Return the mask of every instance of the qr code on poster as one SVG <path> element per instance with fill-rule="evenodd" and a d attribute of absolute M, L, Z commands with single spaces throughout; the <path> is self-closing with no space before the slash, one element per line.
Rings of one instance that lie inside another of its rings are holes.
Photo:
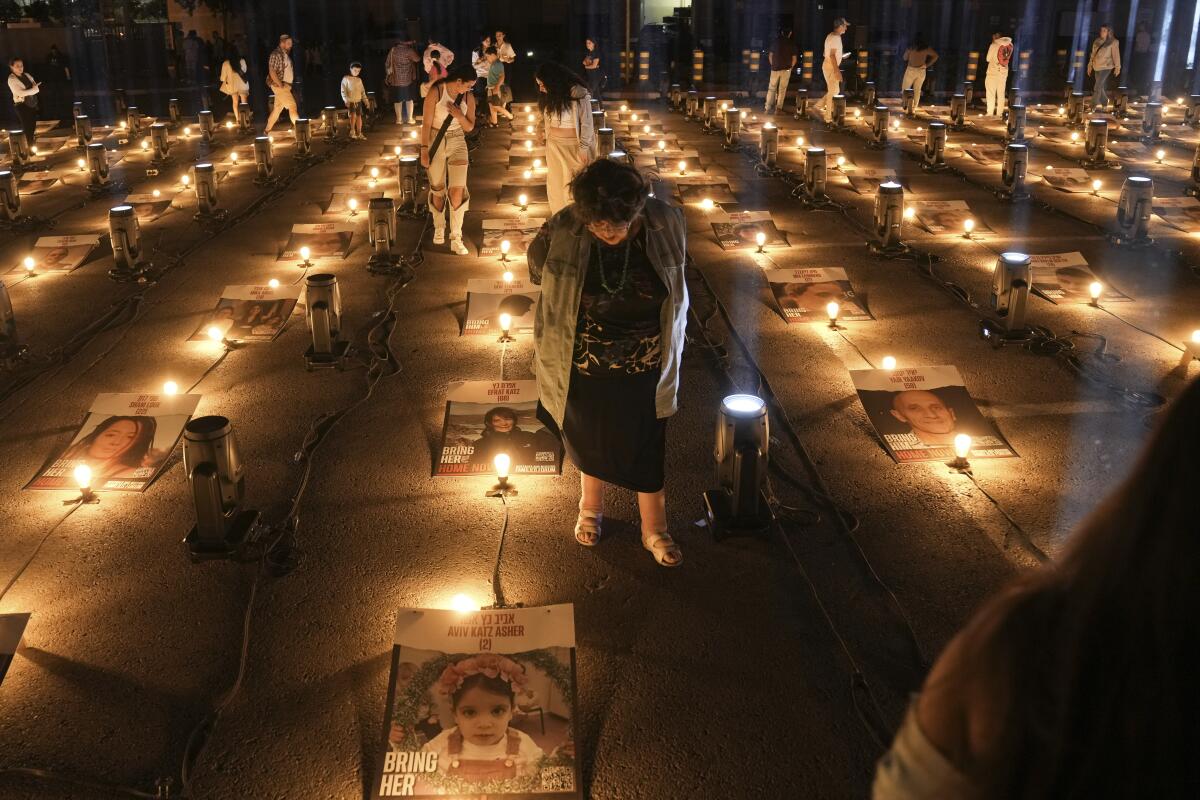
<path fill-rule="evenodd" d="M 540 772 L 541 790 L 545 791 L 562 790 L 570 791 L 575 789 L 574 772 L 572 767 L 545 767 Z"/>

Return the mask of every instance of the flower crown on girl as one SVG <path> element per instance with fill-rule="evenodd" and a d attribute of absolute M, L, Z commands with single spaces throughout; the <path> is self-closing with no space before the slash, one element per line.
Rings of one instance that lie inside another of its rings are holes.
<path fill-rule="evenodd" d="M 467 677 L 477 674 L 482 674 L 489 678 L 500 678 L 509 683 L 516 694 L 522 693 L 528 680 L 523 666 L 515 661 L 506 657 L 492 654 L 479 654 L 462 660 L 446 667 L 437 682 L 435 687 L 439 694 L 446 696 L 451 695 L 460 688 Z"/>

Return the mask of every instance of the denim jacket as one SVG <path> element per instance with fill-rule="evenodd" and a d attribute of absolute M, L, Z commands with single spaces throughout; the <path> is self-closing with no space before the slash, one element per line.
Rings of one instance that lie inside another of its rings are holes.
<path fill-rule="evenodd" d="M 553 216 L 543 227 L 528 249 L 527 258 L 531 282 L 542 287 L 535 311 L 534 336 L 535 349 L 534 368 L 541 403 L 561 428 L 564 419 L 567 395 L 573 369 L 572 361 L 581 296 L 590 256 L 591 240 L 584 225 L 576 217 L 569 206 Z M 647 234 L 647 253 L 656 272 L 667 288 L 668 296 L 661 309 L 662 365 L 655 401 L 657 417 L 664 418 L 676 413 L 680 365 L 685 338 L 688 302 L 685 274 L 686 252 L 686 225 L 682 209 L 652 197 L 647 200 L 642 218 Z"/>

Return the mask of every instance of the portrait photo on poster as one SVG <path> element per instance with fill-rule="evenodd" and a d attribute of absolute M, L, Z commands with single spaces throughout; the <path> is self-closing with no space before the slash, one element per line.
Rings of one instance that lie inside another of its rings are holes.
<path fill-rule="evenodd" d="M 1032 288 L 1035 293 L 1055 304 L 1092 303 L 1091 285 L 1099 280 L 1091 270 L 1083 254 L 1077 252 L 1030 255 L 1033 277 Z M 1102 285 L 1101 302 L 1130 302 L 1131 298 L 1112 287 L 1106 281 L 1100 281 Z"/>
<path fill-rule="evenodd" d="M 499 256 L 502 252 L 502 241 L 509 241 L 508 256 L 525 255 L 528 246 L 546 221 L 543 217 L 517 217 L 519 218 L 483 219 L 483 232 L 480 256 Z"/>
<path fill-rule="evenodd" d="M 53 272 L 70 272 L 85 263 L 99 244 L 99 235 L 60 235 L 39 237 L 28 254 L 32 258 L 36 271 Z M 20 258 L 10 271 L 15 272 L 25 272 L 24 258 Z"/>
<path fill-rule="evenodd" d="M 180 438 L 184 427 L 199 403 L 201 395 L 177 395 L 127 393 L 98 395 L 69 444 L 49 459 L 24 488 L 39 490 L 73 490 L 77 488 L 75 468 L 84 464 L 90 469 L 91 481 L 90 488 L 96 491 L 144 491 L 157 476 Z"/>
<path fill-rule="evenodd" d="M 348 214 L 355 210 L 362 214 L 367 211 L 371 199 L 385 197 L 385 192 L 381 189 L 371 189 L 366 186 L 359 185 L 355 186 L 339 185 L 332 189 L 330 199 L 325 208 L 323 214 L 328 215 Z M 350 199 L 356 200 L 357 209 L 350 209 Z"/>
<path fill-rule="evenodd" d="M 511 282 L 500 279 L 469 279 L 467 283 L 467 309 L 462 331 L 462 335 L 487 335 L 500 336 L 503 331 L 500 321 L 500 314 L 509 314 L 510 320 L 509 333 L 531 333 L 533 329 L 536 304 L 540 293 L 540 287 L 531 285 L 525 277 L 519 278 L 514 277 Z"/>
<path fill-rule="evenodd" d="M 1009 458 L 1017 455 L 990 420 L 982 415 L 966 387 L 957 368 L 953 366 L 927 366 L 914 368 L 850 370 L 851 378 L 866 413 L 889 454 L 898 462 L 949 461 L 955 457 L 954 440 L 958 434 L 968 434 L 972 439 L 971 458 Z"/>
<path fill-rule="evenodd" d="M 1168 225 L 1180 231 L 1187 233 L 1195 233 L 1200 232 L 1200 200 L 1194 197 L 1154 197 L 1152 206 L 1154 214 L 1158 216 Z"/>
<path fill-rule="evenodd" d="M 777 247 L 786 247 L 790 246 L 784 234 L 778 230 L 768 211 L 755 211 L 737 212 L 726 214 L 718 211 L 710 215 L 715 219 L 711 224 L 719 245 L 725 250 L 741 248 L 758 248 L 758 234 L 762 233 L 765 238 L 762 246 Z"/>
<path fill-rule="evenodd" d="M 341 223 L 310 223 L 308 224 L 294 224 L 288 239 L 277 260 L 292 260 L 297 258 L 301 247 L 308 247 L 310 251 L 310 258 L 345 258 L 350 250 L 354 229 L 353 225 Z"/>
<path fill-rule="evenodd" d="M 371 797 L 456 797 L 582 799 L 579 765 L 575 745 L 576 672 L 573 606 L 566 604 L 553 606 L 453 611 L 429 609 L 401 609 L 397 614 L 385 708 L 383 737 L 371 782 Z"/>
<path fill-rule="evenodd" d="M 494 456 L 503 453 L 509 455 L 511 475 L 556 475 L 561 473 L 563 451 L 561 443 L 537 418 L 537 389 L 535 380 L 513 381 L 466 381 L 452 384 L 447 396 L 440 450 L 432 473 L 436 476 L 465 476 L 494 474 Z"/>
<path fill-rule="evenodd" d="M 543 204 L 547 202 L 547 191 L 545 183 L 531 182 L 504 183 L 499 190 L 498 202 L 513 204 L 518 202 L 520 195 L 525 195 L 528 204 Z"/>
<path fill-rule="evenodd" d="M 204 318 L 188 341 L 206 341 L 210 339 L 209 330 L 214 327 L 220 330 L 224 339 L 234 341 L 257 342 L 269 342 L 276 338 L 283 329 L 297 305 L 300 289 L 299 285 L 287 285 L 273 288 L 268 285 L 235 285 L 225 287 L 216 305 Z"/>
<path fill-rule="evenodd" d="M 830 302 L 837 302 L 839 306 L 838 320 L 859 321 L 873 319 L 862 300 L 857 296 L 845 270 L 841 268 L 797 268 L 765 270 L 765 276 L 779 310 L 787 323 L 821 322 L 827 324 L 829 320 L 827 308 Z"/>
<path fill-rule="evenodd" d="M 670 180 L 674 182 L 676 195 L 682 203 L 699 203 L 706 198 L 711 200 L 715 203 L 738 203 L 737 199 L 725 178 L 714 178 L 706 176 L 671 176 Z"/>
<path fill-rule="evenodd" d="M 124 202 L 134 208 L 134 212 L 141 224 L 154 221 L 171 209 L 175 194 L 155 196 L 151 193 L 136 193 L 127 195 Z"/>
<path fill-rule="evenodd" d="M 961 235 L 964 231 L 964 222 L 968 219 L 974 220 L 974 232 L 991 231 L 990 227 L 973 213 L 965 201 L 952 200 L 950 201 L 917 201 L 911 204 L 917 222 L 931 234 L 940 235 L 952 234 Z"/>

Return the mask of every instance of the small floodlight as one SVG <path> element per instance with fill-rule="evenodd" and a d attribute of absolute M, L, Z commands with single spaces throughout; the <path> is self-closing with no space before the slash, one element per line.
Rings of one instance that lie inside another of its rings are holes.
<path fill-rule="evenodd" d="M 90 173 L 90 187 L 95 190 L 109 185 L 109 166 L 107 152 L 103 143 L 93 142 L 87 146 L 86 152 Z"/>
<path fill-rule="evenodd" d="M 268 181 L 273 175 L 273 149 L 270 137 L 266 136 L 259 136 L 254 138 L 254 154 L 258 181 Z"/>
<path fill-rule="evenodd" d="M 1138 245 L 1148 244 L 1151 240 L 1147 235 L 1152 208 L 1154 185 L 1151 178 L 1143 176 L 1131 176 L 1124 181 L 1117 207 L 1117 233 L 1115 238 L 1118 243 Z"/>
<path fill-rule="evenodd" d="M 904 208 L 904 191 L 902 185 L 894 181 L 887 181 L 880 184 L 877 191 L 873 219 L 875 241 L 871 242 L 871 250 L 877 254 L 891 256 L 908 251 L 902 240 L 902 227 L 906 212 Z"/>
<path fill-rule="evenodd" d="M 184 428 L 183 460 L 185 472 L 191 487 L 197 522 L 185 539 L 191 559 L 197 561 L 235 557 L 259 518 L 258 512 L 243 508 L 245 481 L 238 443 L 230 420 L 220 416 L 202 416 L 189 421 Z"/>
<path fill-rule="evenodd" d="M 117 278 L 126 278 L 134 276 L 142 271 L 142 262 L 143 250 L 140 238 L 140 227 L 134 208 L 129 205 L 121 205 L 109 209 L 109 232 L 114 261 L 114 268 L 109 274 Z"/>
<path fill-rule="evenodd" d="M 769 439 L 768 418 L 765 401 L 755 395 L 735 394 L 725 397 L 721 404 L 717 422 L 714 458 L 716 463 L 718 488 L 704 493 L 707 519 L 715 538 L 741 533 L 760 532 L 768 527 L 772 519 L 768 503 L 763 493 L 767 472 Z"/>
<path fill-rule="evenodd" d="M 1026 330 L 1025 324 L 1026 308 L 1032 277 L 1031 259 L 1029 255 L 1017 252 L 1004 252 L 999 255 L 994 268 L 990 301 L 992 307 L 1002 319 L 1005 328 L 1011 337 L 1023 336 Z"/>
<path fill-rule="evenodd" d="M 396 237 L 394 200 L 389 197 L 379 197 L 368 200 L 368 224 L 369 240 L 373 247 L 373 252 L 368 265 L 378 266 L 389 266 L 395 262 L 390 253 Z"/>
<path fill-rule="evenodd" d="M 82 115 L 75 118 L 74 123 L 74 128 L 78 147 L 85 148 L 91 143 L 93 137 L 93 133 L 91 121 L 87 115 Z"/>
<path fill-rule="evenodd" d="M 336 275 L 323 273 L 307 276 L 306 287 L 309 326 L 312 336 L 312 344 L 305 354 L 306 367 L 311 371 L 315 368 L 342 367 L 349 351 L 349 342 L 340 339 L 342 316 L 340 293 Z"/>
<path fill-rule="evenodd" d="M 194 166 L 193 170 L 198 209 L 197 218 L 208 218 L 216 215 L 219 200 L 215 168 L 212 163 L 199 163 Z"/>

